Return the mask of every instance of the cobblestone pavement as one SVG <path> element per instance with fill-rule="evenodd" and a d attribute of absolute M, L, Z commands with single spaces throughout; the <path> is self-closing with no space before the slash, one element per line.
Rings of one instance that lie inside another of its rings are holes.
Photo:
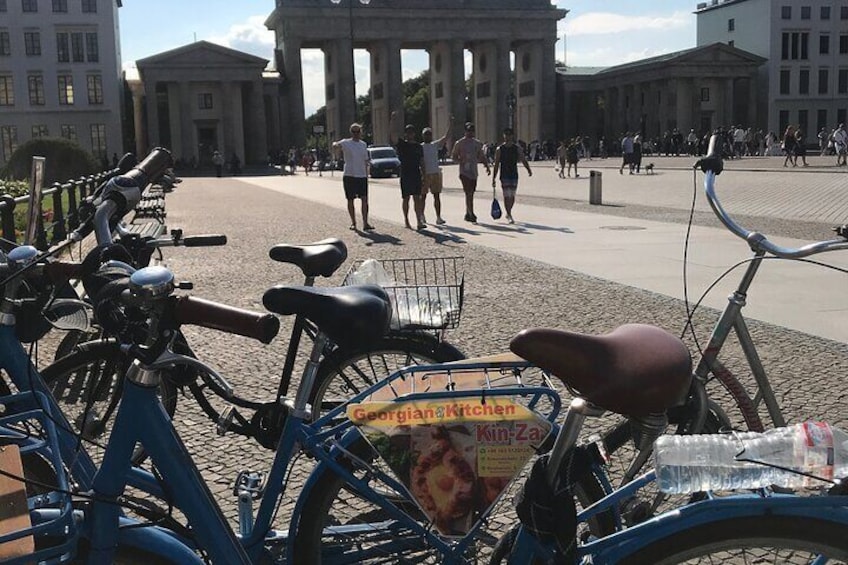
<path fill-rule="evenodd" d="M 389 223 L 381 224 L 380 233 L 349 233 L 346 212 L 252 186 L 237 179 L 189 178 L 168 199 L 168 225 L 185 229 L 186 234 L 226 233 L 230 244 L 220 248 L 167 250 L 167 261 L 179 280 L 193 281 L 194 295 L 260 311 L 263 291 L 276 284 L 300 283 L 299 270 L 270 261 L 267 250 L 275 243 L 301 243 L 339 236 L 348 245 L 350 259 L 465 256 L 465 303 L 460 326 L 448 338 L 471 356 L 505 351 L 510 338 L 524 327 L 547 326 L 586 332 L 604 332 L 627 322 L 653 323 L 680 334 L 687 316 L 681 301 L 454 240 L 437 241 Z M 823 418 L 848 430 L 848 397 L 843 383 L 848 370 L 848 345 L 752 321 L 751 330 L 783 408 L 790 419 Z M 176 425 L 230 520 L 235 520 L 235 501 L 230 491 L 237 472 L 243 468 L 267 469 L 274 454 L 245 439 L 231 435 L 217 437 L 211 424 L 188 397 L 177 406 Z M 238 393 L 255 398 L 272 398 L 284 356 L 289 321 L 284 319 L 280 337 L 269 346 L 208 330 L 186 327 L 189 340 L 200 358 L 214 365 L 234 384 Z M 782 230 L 813 239 L 823 223 L 806 224 L 767 219 Z M 704 308 L 694 318 L 695 334 L 705 340 L 718 313 Z M 636 217 L 665 216 L 668 209 L 628 204 L 615 209 Z M 289 493 L 294 496 L 311 463 L 297 464 Z M 740 371 L 741 351 L 733 344 L 727 348 L 727 363 Z M 280 511 L 278 525 L 285 524 L 294 500 L 289 496 Z M 340 284 L 346 264 L 335 277 L 318 284 Z M 712 390 L 724 407 L 731 408 L 720 390 Z M 685 340 L 695 349 L 691 336 Z"/>

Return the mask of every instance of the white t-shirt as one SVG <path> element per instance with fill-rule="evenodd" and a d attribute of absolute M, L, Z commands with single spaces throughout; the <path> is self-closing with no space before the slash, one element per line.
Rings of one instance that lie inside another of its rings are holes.
<path fill-rule="evenodd" d="M 336 145 L 342 148 L 344 161 L 343 176 L 347 176 L 361 178 L 367 177 L 367 164 L 369 161 L 369 157 L 367 149 L 367 144 L 361 140 L 354 140 L 350 137 L 337 142 Z"/>
<path fill-rule="evenodd" d="M 443 144 L 435 142 L 422 143 L 424 166 L 425 174 L 434 174 L 440 172 L 439 158 L 438 157 L 439 147 Z"/>

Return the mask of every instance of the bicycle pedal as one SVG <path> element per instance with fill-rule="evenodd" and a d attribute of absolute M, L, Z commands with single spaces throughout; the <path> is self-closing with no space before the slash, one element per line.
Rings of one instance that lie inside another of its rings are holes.
<path fill-rule="evenodd" d="M 232 424 L 236 411 L 234 406 L 229 406 L 224 409 L 219 418 L 216 425 L 216 431 L 217 435 L 222 436 L 226 434 Z"/>
<path fill-rule="evenodd" d="M 249 496 L 251 500 L 259 500 L 264 492 L 265 485 L 264 482 L 264 473 L 257 471 L 243 470 L 238 473 L 236 478 L 233 490 L 233 495 L 240 498 L 244 495 Z"/>

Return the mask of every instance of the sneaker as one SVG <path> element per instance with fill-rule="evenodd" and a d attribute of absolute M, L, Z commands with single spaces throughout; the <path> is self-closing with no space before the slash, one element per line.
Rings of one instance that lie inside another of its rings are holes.
<path fill-rule="evenodd" d="M 427 227 L 426 223 L 422 222 L 420 222 L 417 224 L 417 228 L 418 230 L 422 230 L 426 228 Z"/>
<path fill-rule="evenodd" d="M 376 228 L 373 225 L 369 224 L 365 224 L 363 228 L 364 230 L 368 231 L 372 231 Z"/>
<path fill-rule="evenodd" d="M 349 226 L 349 229 L 352 231 L 356 231 L 357 229 L 357 227 L 355 223 Z"/>
<path fill-rule="evenodd" d="M 437 219 L 436 224 L 441 225 L 445 224 L 447 222 L 440 217 L 438 218 Z"/>
<path fill-rule="evenodd" d="M 513 224 L 515 223 L 513 218 L 511 216 L 507 216 L 508 225 L 509 224 Z"/>
<path fill-rule="evenodd" d="M 469 222 L 473 221 L 471 219 L 471 215 L 467 213 L 466 213 L 464 217 L 464 220 Z"/>
<path fill-rule="evenodd" d="M 470 216 L 470 221 L 475 224 L 477 223 L 477 219 L 476 215 L 472 214 Z"/>

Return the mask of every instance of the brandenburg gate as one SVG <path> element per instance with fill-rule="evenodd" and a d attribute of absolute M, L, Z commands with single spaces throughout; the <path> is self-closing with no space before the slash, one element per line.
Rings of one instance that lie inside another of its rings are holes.
<path fill-rule="evenodd" d="M 355 87 L 353 49 L 365 49 L 370 53 L 371 99 L 373 143 L 389 143 L 388 119 L 392 111 L 398 111 L 397 124 L 404 124 L 401 61 L 401 49 L 426 49 L 429 54 L 430 84 L 430 124 L 437 136 L 445 131 L 453 114 L 457 125 L 474 120 L 478 138 L 484 141 L 499 141 L 501 129 L 513 124 L 518 138 L 526 141 L 555 139 L 556 110 L 555 49 L 557 22 L 568 13 L 545 0 L 279 0 L 264 25 L 275 32 L 277 65 L 282 77 L 282 93 L 286 106 L 281 117 L 284 144 L 302 146 L 305 142 L 303 80 L 300 51 L 304 48 L 318 48 L 324 52 L 327 134 L 332 138 L 347 136 L 348 127 L 355 119 Z M 472 52 L 472 92 L 466 92 L 465 50 Z M 473 116 L 466 115 L 467 96 L 472 97 Z M 511 69 L 511 53 L 515 63 Z"/>

